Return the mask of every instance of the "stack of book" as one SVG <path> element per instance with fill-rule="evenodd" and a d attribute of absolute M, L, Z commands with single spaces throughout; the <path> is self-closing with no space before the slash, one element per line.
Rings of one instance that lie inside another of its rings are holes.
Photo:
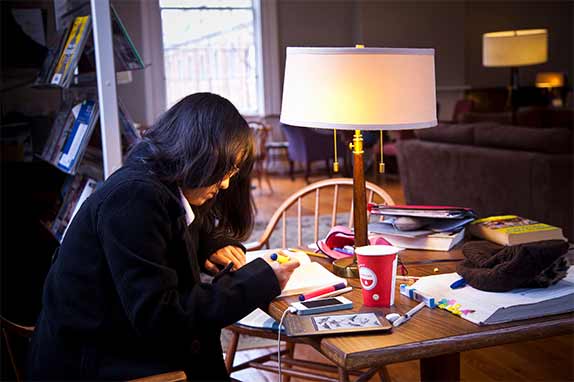
<path fill-rule="evenodd" d="M 381 215 L 379 222 L 369 224 L 369 232 L 381 236 L 394 246 L 407 249 L 420 249 L 442 251 L 448 251 L 464 238 L 464 226 L 474 220 L 476 215 L 471 209 L 467 208 L 436 206 L 403 206 L 369 205 L 370 215 Z"/>

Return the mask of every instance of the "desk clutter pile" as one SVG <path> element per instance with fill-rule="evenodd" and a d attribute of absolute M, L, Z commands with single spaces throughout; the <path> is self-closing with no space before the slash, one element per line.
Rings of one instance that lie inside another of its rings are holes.
<path fill-rule="evenodd" d="M 464 238 L 465 226 L 476 218 L 476 213 L 468 208 L 436 206 L 392 206 L 371 204 L 367 207 L 372 215 L 381 216 L 381 219 L 377 222 L 369 224 L 369 231 L 382 237 L 389 243 L 394 246 L 407 249 L 419 249 L 443 251 L 449 251 Z"/>

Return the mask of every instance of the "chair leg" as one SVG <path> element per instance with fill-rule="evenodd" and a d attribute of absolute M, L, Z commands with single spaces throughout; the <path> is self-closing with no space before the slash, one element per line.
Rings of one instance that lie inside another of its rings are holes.
<path fill-rule="evenodd" d="M 293 181 L 295 180 L 294 173 L 294 162 L 291 160 L 289 160 L 289 172 L 291 180 Z"/>
<path fill-rule="evenodd" d="M 288 358 L 293 359 L 294 357 L 295 343 L 291 343 L 287 342 L 286 345 L 286 352 L 284 356 L 286 358 Z M 283 381 L 281 382 L 289 382 L 291 377 L 287 375 L 284 375 L 283 377 Z M 286 368 L 287 368 L 291 367 L 288 365 L 283 366 Z"/>
<path fill-rule="evenodd" d="M 386 366 L 382 366 L 378 371 L 378 374 L 381 382 L 391 382 L 390 373 L 389 375 L 388 370 Z"/>
<path fill-rule="evenodd" d="M 230 341 L 226 350 L 225 363 L 226 368 L 229 374 L 230 373 L 231 373 L 236 352 L 238 344 L 240 334 L 234 331 L 231 331 L 231 336 Z"/>
<path fill-rule="evenodd" d="M 347 371 L 343 368 L 342 367 L 338 367 L 338 374 L 339 382 L 349 382 L 349 375 Z"/>
<path fill-rule="evenodd" d="M 308 185 L 310 183 L 309 178 L 311 170 L 311 162 L 307 161 L 306 163 L 305 174 L 305 180 Z"/>

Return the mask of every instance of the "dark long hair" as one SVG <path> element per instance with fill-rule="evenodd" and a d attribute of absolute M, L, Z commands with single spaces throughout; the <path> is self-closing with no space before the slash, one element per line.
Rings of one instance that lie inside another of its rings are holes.
<path fill-rule="evenodd" d="M 144 136 L 142 143 L 147 143 L 151 149 L 151 160 L 154 171 L 166 183 L 175 183 L 182 188 L 196 188 L 210 186 L 219 183 L 237 164 L 240 172 L 231 179 L 228 190 L 220 190 L 216 197 L 202 206 L 196 208 L 198 223 L 202 225 L 215 236 L 225 236 L 244 241 L 251 231 L 253 226 L 255 209 L 250 190 L 250 174 L 253 166 L 254 152 L 252 133 L 247 123 L 230 101 L 220 96 L 210 93 L 197 93 L 185 97 L 163 114 Z"/>

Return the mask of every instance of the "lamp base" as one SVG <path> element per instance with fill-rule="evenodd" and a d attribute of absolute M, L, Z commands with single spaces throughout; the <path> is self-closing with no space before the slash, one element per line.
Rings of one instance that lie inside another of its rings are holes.
<path fill-rule="evenodd" d="M 333 262 L 333 272 L 338 276 L 348 278 L 355 278 L 355 279 L 359 278 L 358 268 L 355 257 L 346 258 L 338 259 Z"/>

